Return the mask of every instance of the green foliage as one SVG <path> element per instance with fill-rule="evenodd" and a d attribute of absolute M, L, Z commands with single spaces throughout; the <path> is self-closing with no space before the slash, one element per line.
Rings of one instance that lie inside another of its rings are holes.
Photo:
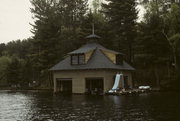
<path fill-rule="evenodd" d="M 162 32 L 162 22 L 161 18 L 160 18 L 156 15 L 151 15 L 147 21 L 147 23 L 141 23 L 140 27 L 141 35 L 141 43 L 144 47 L 143 49 L 144 53 L 148 54 L 153 58 L 150 58 L 152 63 L 158 60 L 158 58 L 165 57 L 167 57 L 168 56 L 170 51 L 169 47 L 169 43 L 167 39 L 164 36 Z"/>
<path fill-rule="evenodd" d="M 104 12 L 107 17 L 109 25 L 110 25 L 110 29 L 112 32 L 114 36 L 113 41 L 114 39 L 114 45 L 117 45 L 116 48 L 119 51 L 123 49 L 124 51 L 128 56 L 128 59 L 131 63 L 133 55 L 132 52 L 132 46 L 134 42 L 134 39 L 136 35 L 136 21 L 137 17 L 136 2 L 133 0 L 108 0 L 108 4 L 103 4 Z"/>
<path fill-rule="evenodd" d="M 94 0 L 92 1 L 93 13 L 95 13 L 95 14 L 99 12 L 100 9 L 101 11 L 101 6 L 102 0 Z"/>
<path fill-rule="evenodd" d="M 31 45 L 30 46 L 30 41 L 27 41 L 31 39 L 29 39 L 25 40 L 21 40 L 23 41 L 19 40 L 13 41 L 7 43 L 3 52 L 3 55 L 8 56 L 16 56 L 20 58 L 25 58 L 26 53 L 28 53 L 29 49 Z"/>
<path fill-rule="evenodd" d="M 6 80 L 7 82 L 6 75 L 6 70 L 11 61 L 11 58 L 6 56 L 1 56 L 0 59 L 0 85 L 7 85 Z"/>
<path fill-rule="evenodd" d="M 178 33 L 174 35 L 170 38 L 170 42 L 175 46 L 177 46 L 177 50 L 180 46 L 180 33 Z"/>
<path fill-rule="evenodd" d="M 19 77 L 20 71 L 20 64 L 19 60 L 15 57 L 12 57 L 11 63 L 7 66 L 6 71 L 6 77 L 9 83 L 12 84 L 17 84 L 20 80 L 20 75 Z"/>
<path fill-rule="evenodd" d="M 80 46 L 81 41 L 79 40 L 82 40 L 80 35 L 81 31 L 81 27 L 82 21 L 84 18 L 87 8 L 87 1 L 81 0 L 62 0 L 58 1 L 46 0 L 47 1 L 41 0 L 31 0 L 31 2 L 33 6 L 34 7 L 30 9 L 33 14 L 35 19 L 35 23 L 34 23 L 32 32 L 34 33 L 33 42 L 32 40 L 33 46 L 33 50 L 32 54 L 30 54 L 35 70 L 37 70 L 37 76 L 39 80 L 41 77 L 48 76 L 45 72 L 60 60 L 62 59 L 65 54 Z"/>
<path fill-rule="evenodd" d="M 175 60 L 177 65 L 176 65 L 179 69 L 180 67 L 180 33 L 178 33 L 174 35 L 169 39 L 172 47 L 173 47 L 174 51 L 175 59 L 177 60 Z"/>
<path fill-rule="evenodd" d="M 0 56 L 3 56 L 3 52 L 5 49 L 5 45 L 6 44 L 2 43 L 0 45 Z"/>
<path fill-rule="evenodd" d="M 178 33 L 180 33 L 180 6 L 176 4 L 172 4 L 172 7 L 170 13 L 167 15 L 170 22 L 170 27 L 169 34 L 172 35 Z"/>
<path fill-rule="evenodd" d="M 4 45 L 2 53 L 3 56 L 0 56 L 0 81 L 3 83 L 0 83 L 0 85 L 8 85 L 22 83 L 26 82 L 33 81 L 32 77 L 33 79 L 32 73 L 34 73 L 31 67 L 32 67 L 33 63 L 29 64 L 30 66 L 27 65 L 29 59 L 28 59 L 30 54 L 31 54 L 32 43 L 32 39 L 29 39 L 25 40 L 21 40 L 23 41 L 18 40 L 16 41 L 12 41 L 6 44 L 2 44 Z M 27 73 L 26 69 L 29 70 L 31 71 Z"/>
<path fill-rule="evenodd" d="M 171 83 L 172 80 L 176 80 L 178 70 L 174 70 L 174 66 L 176 68 L 178 62 L 179 64 L 178 50 L 176 46 L 176 41 L 178 41 L 179 35 L 178 36 L 179 29 L 176 29 L 180 26 L 178 22 L 180 18 L 180 14 L 179 12 L 178 5 L 174 4 L 170 5 L 173 6 L 169 9 L 166 8 L 167 2 L 168 1 L 162 0 L 159 1 L 155 0 L 156 1 L 152 1 L 147 4 L 146 13 L 144 17 L 144 21 L 139 24 L 138 29 L 138 37 L 136 41 L 137 45 L 136 52 L 136 64 L 137 68 L 146 72 L 151 72 L 143 75 L 147 78 L 143 80 L 149 80 L 149 76 L 153 77 L 150 82 L 153 82 L 153 80 L 157 80 L 156 81 L 154 85 L 160 86 L 164 86 Z M 141 79 L 141 77 L 139 74 L 139 79 Z M 176 83 L 178 82 L 174 81 L 172 82 Z"/>

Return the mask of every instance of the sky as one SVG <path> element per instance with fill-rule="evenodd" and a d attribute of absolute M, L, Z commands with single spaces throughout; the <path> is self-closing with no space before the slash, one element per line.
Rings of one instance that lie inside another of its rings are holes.
<path fill-rule="evenodd" d="M 32 16 L 31 12 L 30 11 L 31 2 L 30 4 L 29 0 L 0 0 L 0 43 L 6 43 L 10 41 L 20 39 L 24 39 L 32 36 L 32 33 L 30 32 L 31 28 L 31 25 L 28 23 L 33 23 Z"/>
<path fill-rule="evenodd" d="M 32 6 L 29 0 L 0 0 L 0 43 L 6 43 L 13 40 L 18 40 L 18 39 L 22 40 L 30 37 L 34 35 L 29 31 L 33 28 L 32 27 L 29 23 L 33 23 L 32 15 L 30 11 L 30 9 Z M 141 10 L 139 15 L 140 17 L 142 13 Z"/>

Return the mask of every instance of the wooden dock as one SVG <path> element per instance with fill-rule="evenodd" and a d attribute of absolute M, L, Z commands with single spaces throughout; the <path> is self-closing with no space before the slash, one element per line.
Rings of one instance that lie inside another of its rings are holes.
<path fill-rule="evenodd" d="M 105 94 L 110 95 L 136 95 L 144 93 L 149 93 L 155 90 L 152 89 L 148 90 L 135 89 L 123 90 L 122 88 L 122 90 L 111 93 L 108 92 Z M 157 91 L 156 89 L 155 91 Z"/>

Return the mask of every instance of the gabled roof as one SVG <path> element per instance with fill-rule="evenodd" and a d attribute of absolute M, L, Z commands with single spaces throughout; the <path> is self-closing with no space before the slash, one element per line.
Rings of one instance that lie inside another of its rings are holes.
<path fill-rule="evenodd" d="M 88 52 L 96 49 L 98 47 L 99 48 L 103 47 L 101 45 L 94 43 L 91 43 L 87 44 L 78 49 L 73 51 L 67 54 L 79 54 Z"/>
<path fill-rule="evenodd" d="M 108 49 L 97 43 L 87 43 L 87 44 L 78 49 L 73 51 L 67 54 L 80 54 L 88 52 L 96 49 L 97 48 L 101 50 L 103 50 L 111 52 L 115 54 L 119 54 L 123 55 L 125 54 L 121 53 Z"/>
<path fill-rule="evenodd" d="M 69 54 L 74 54 L 85 53 L 92 50 L 94 51 L 90 59 L 86 64 L 82 65 L 71 65 L 71 59 L 70 55 L 68 57 L 61 61 L 49 70 L 52 70 L 50 71 L 67 70 L 74 70 L 91 69 L 109 69 L 126 70 L 136 70 L 124 61 L 122 65 L 118 65 L 113 63 L 101 50 L 104 50 L 113 52 L 117 54 L 119 54 L 118 52 L 110 50 L 105 48 L 99 44 L 95 43 L 89 43 L 74 51 L 69 53 Z"/>

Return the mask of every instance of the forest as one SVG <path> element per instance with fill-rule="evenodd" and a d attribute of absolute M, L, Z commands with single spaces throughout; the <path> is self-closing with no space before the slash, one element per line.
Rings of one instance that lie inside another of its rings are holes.
<path fill-rule="evenodd" d="M 173 1 L 169 2 L 166 0 L 141 0 L 137 1 L 133 0 L 107 0 L 101 4 L 101 0 L 94 0 L 91 7 L 88 6 L 88 0 L 30 0 L 33 7 L 30 9 L 35 23 L 31 23 L 33 28 L 31 31 L 34 36 L 23 40 L 13 40 L 7 43 L 0 43 L 0 87 L 8 87 L 12 85 L 20 84 L 23 87 L 27 87 L 29 83 L 38 82 L 38 86 L 43 87 L 51 87 L 52 83 L 49 69 L 65 57 L 67 53 L 80 47 L 87 42 L 86 36 L 92 33 L 92 23 L 95 27 L 95 34 L 101 36 L 101 39 L 97 42 L 110 49 L 124 53 L 126 55 L 125 59 L 136 69 L 133 74 L 134 85 L 149 85 L 153 87 L 159 87 L 163 89 L 180 90 L 180 4 Z M 138 14 L 139 11 L 137 7 L 139 5 L 143 6 L 145 10 L 144 16 L 142 16 L 141 21 L 139 21 Z"/>

